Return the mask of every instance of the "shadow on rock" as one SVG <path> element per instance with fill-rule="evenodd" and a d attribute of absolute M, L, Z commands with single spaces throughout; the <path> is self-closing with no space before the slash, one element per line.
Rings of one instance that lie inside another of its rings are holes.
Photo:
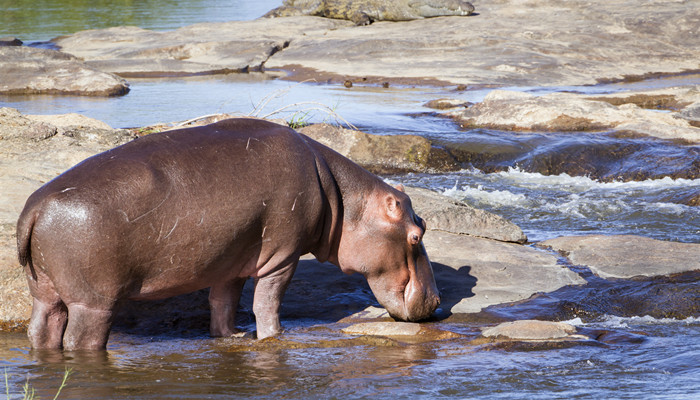
<path fill-rule="evenodd" d="M 508 319 L 523 319 L 570 320 L 574 318 L 580 318 L 585 322 L 597 321 L 609 316 L 629 317 L 640 316 L 648 316 L 659 319 L 668 318 L 683 319 L 700 315 L 700 304 L 697 300 L 700 296 L 700 287 L 697 283 L 700 279 L 700 272 L 696 271 L 669 276 L 626 280 L 620 279 L 603 279 L 592 276 L 586 286 L 566 287 L 550 293 L 540 294 L 521 302 L 489 307 L 486 312 Z"/>
<path fill-rule="evenodd" d="M 301 260 L 292 281 L 285 294 L 280 314 L 282 325 L 286 328 L 305 326 L 312 324 L 333 323 L 364 310 L 369 306 L 380 307 L 363 276 L 356 274 L 347 276 L 338 268 L 330 264 L 323 264 L 313 260 Z M 132 302 L 125 303 L 121 308 L 114 324 L 114 331 L 143 336 L 162 336 L 195 337 L 208 335 L 210 315 L 208 301 L 209 290 L 205 289 L 192 293 L 161 300 Z M 450 316 L 452 307 L 464 299 L 474 296 L 472 289 L 476 286 L 477 278 L 470 274 L 471 266 L 463 266 L 457 269 L 438 263 L 432 263 L 438 287 L 441 293 L 441 305 L 434 315 L 439 320 Z M 253 281 L 249 280 L 244 288 L 236 318 L 237 327 L 244 330 L 254 330 L 255 319 L 252 312 L 253 296 Z"/>
<path fill-rule="evenodd" d="M 358 274 L 349 276 L 333 265 L 320 263 L 315 260 L 308 259 L 300 261 L 293 279 L 284 296 L 280 313 L 282 326 L 288 328 L 308 325 L 312 323 L 331 323 L 361 311 L 370 306 L 379 306 L 364 277 Z M 208 302 L 208 288 L 196 292 L 161 300 L 132 302 L 125 303 L 121 308 L 114 324 L 114 331 L 143 336 L 162 336 L 195 337 L 209 334 L 210 312 Z M 244 287 L 236 317 L 236 324 L 239 329 L 249 331 L 255 329 L 255 318 L 252 311 L 254 282 L 250 278 Z"/>
<path fill-rule="evenodd" d="M 433 269 L 438 289 L 440 291 L 441 303 L 434 315 L 436 318 L 441 320 L 452 316 L 452 308 L 462 300 L 474 296 L 472 289 L 476 286 L 477 278 L 470 274 L 471 266 L 462 266 L 456 269 L 446 265 L 434 262 L 431 262 Z"/>

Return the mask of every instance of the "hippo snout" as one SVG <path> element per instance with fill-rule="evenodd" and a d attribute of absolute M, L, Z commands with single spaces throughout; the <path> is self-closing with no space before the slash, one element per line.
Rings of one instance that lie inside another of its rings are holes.
<path fill-rule="evenodd" d="M 438 307 L 440 303 L 440 298 L 437 292 L 424 293 L 426 294 L 419 299 L 409 299 L 405 302 L 406 310 L 406 314 L 404 320 L 409 321 L 417 321 L 429 318 Z"/>

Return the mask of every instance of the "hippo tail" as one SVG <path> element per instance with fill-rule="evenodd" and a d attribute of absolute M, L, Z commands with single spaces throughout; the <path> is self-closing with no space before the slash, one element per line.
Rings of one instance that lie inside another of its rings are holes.
<path fill-rule="evenodd" d="M 31 205 L 28 204 L 22 212 L 17 223 L 17 243 L 19 263 L 23 266 L 28 266 L 31 272 L 33 280 L 37 279 L 36 273 L 32 262 L 31 251 L 31 239 L 34 226 L 39 214 L 39 209 L 38 204 L 35 203 Z"/>

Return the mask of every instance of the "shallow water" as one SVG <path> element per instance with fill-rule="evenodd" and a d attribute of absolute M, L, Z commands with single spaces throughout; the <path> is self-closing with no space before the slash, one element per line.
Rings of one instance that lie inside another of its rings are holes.
<path fill-rule="evenodd" d="M 577 319 L 569 322 L 585 329 L 617 333 L 619 338 L 606 343 L 589 341 L 559 346 L 537 345 L 516 347 L 470 344 L 478 329 L 457 324 L 444 324 L 439 327 L 463 333 L 465 338 L 418 344 L 388 341 L 383 345 L 364 345 L 344 347 L 339 343 L 337 347 L 283 348 L 242 352 L 235 346 L 245 339 L 212 339 L 205 337 L 176 338 L 172 337 L 143 338 L 131 335 L 114 334 L 107 354 L 96 357 L 84 354 L 52 354 L 27 351 L 23 334 L 0 334 L 0 367 L 6 367 L 12 394 L 27 380 L 43 398 L 52 398 L 66 368 L 72 368 L 72 374 L 60 398 L 139 398 L 143 399 L 186 398 L 319 398 L 498 398 L 665 399 L 693 399 L 700 395 L 700 367 L 697 362 L 700 352 L 700 324 L 697 319 L 672 320 L 647 317 L 627 318 L 608 316 L 596 322 L 584 323 Z M 290 333 L 284 339 L 300 344 L 310 334 Z"/>
<path fill-rule="evenodd" d="M 681 282 L 602 282 L 579 270 L 592 282 L 584 288 L 567 288 L 517 305 L 496 307 L 470 320 L 434 322 L 432 326 L 462 334 L 464 338 L 413 344 L 388 340 L 346 344 L 332 321 L 283 314 L 284 345 L 260 347 L 245 339 L 212 339 L 207 336 L 206 314 L 172 316 L 153 331 L 124 323 L 113 332 L 106 354 L 32 352 L 24 333 L 0 333 L 0 368 L 5 370 L 12 399 L 17 397 L 27 379 L 42 398 L 53 398 L 66 367 L 74 370 L 60 398 L 369 398 L 469 398 L 694 399 L 700 397 L 700 322 L 692 298 L 697 298 L 698 282 L 693 276 Z M 489 90 L 455 91 L 451 88 L 334 86 L 309 83 L 297 84 L 253 74 L 159 80 L 133 79 L 128 96 L 101 99 L 69 96 L 0 96 L 0 105 L 35 114 L 82 113 L 121 128 L 182 120 L 219 112 L 266 115 L 290 104 L 301 103 L 274 116 L 317 122 L 334 119 L 318 104 L 323 104 L 366 132 L 381 134 L 418 134 L 461 149 L 466 161 L 462 172 L 390 176 L 391 180 L 430 188 L 500 214 L 521 226 L 532 242 L 571 233 L 639 234 L 660 239 L 700 243 L 700 208 L 682 204 L 683 200 L 700 192 L 700 178 L 681 175 L 698 160 L 698 147 L 657 140 L 622 139 L 612 134 L 515 134 L 497 131 L 464 131 L 448 119 L 438 117 L 422 104 L 442 96 L 478 102 Z M 30 43 L 85 29 L 129 24 L 162 31 L 197 22 L 256 18 L 282 1 L 159 0 L 111 2 L 0 0 L 0 36 L 14 35 Z M 599 340 L 563 346 L 543 345 L 500 346 L 471 344 L 480 327 L 515 318 L 548 318 L 569 320 L 585 332 L 602 332 Z M 560 88 L 512 88 L 539 94 L 560 90 L 596 93 L 700 83 L 698 74 L 632 83 Z M 542 170 L 542 159 L 563 154 L 586 155 L 597 169 L 574 173 L 575 168 Z M 626 148 L 626 165 L 601 162 L 597 154 L 583 151 L 597 146 L 601 149 Z M 676 298 L 686 299 L 685 315 L 675 316 L 663 307 L 651 308 L 656 298 L 663 305 Z M 619 180 L 614 175 L 643 166 L 641 178 Z M 372 304 L 366 293 L 349 292 L 330 300 L 341 303 L 346 295 Z M 500 154 L 500 158 L 480 159 L 473 154 Z M 652 304 L 639 311 L 622 304 Z M 253 329 L 249 320 L 242 327 Z"/>

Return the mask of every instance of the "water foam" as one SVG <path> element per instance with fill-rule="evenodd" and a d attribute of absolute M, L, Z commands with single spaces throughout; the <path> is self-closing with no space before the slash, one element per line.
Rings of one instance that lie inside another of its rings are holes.
<path fill-rule="evenodd" d="M 528 207 L 534 204 L 528 197 L 523 194 L 519 194 L 506 190 L 487 190 L 480 184 L 475 187 L 464 186 L 459 190 L 456 185 L 453 188 L 442 191 L 444 195 L 459 199 L 467 197 L 479 203 L 483 203 L 498 206 L 507 206 Z"/>
<path fill-rule="evenodd" d="M 565 322 L 578 327 L 583 327 L 593 325 L 610 329 L 621 328 L 629 328 L 630 326 L 651 325 L 669 325 L 681 323 L 688 325 L 693 325 L 700 324 L 700 318 L 696 317 L 688 317 L 683 319 L 669 318 L 656 318 L 648 315 L 642 316 L 638 316 L 624 317 L 612 315 L 605 315 L 601 321 L 591 322 L 585 323 L 578 317 L 572 319 Z"/>

